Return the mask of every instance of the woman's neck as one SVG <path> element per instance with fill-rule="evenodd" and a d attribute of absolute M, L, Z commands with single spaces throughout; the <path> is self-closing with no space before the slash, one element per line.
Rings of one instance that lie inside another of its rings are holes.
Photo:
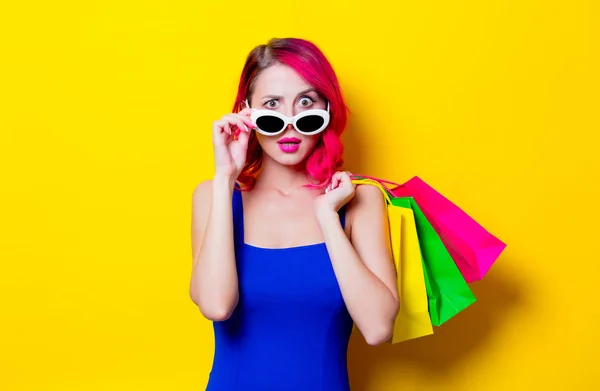
<path fill-rule="evenodd" d="M 295 166 L 289 166 L 283 165 L 264 155 L 261 169 L 255 185 L 255 189 L 271 189 L 276 190 L 285 195 L 290 195 L 293 191 L 301 189 L 307 183 L 307 177 L 304 164 L 300 164 Z"/>

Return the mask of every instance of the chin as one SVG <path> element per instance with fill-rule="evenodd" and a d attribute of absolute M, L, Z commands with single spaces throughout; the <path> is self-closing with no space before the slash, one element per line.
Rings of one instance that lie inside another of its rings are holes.
<path fill-rule="evenodd" d="M 282 165 L 289 166 L 296 166 L 304 162 L 309 155 L 310 151 L 303 148 L 300 148 L 297 152 L 289 153 L 283 152 L 276 146 L 274 150 L 268 151 L 268 154 L 271 159 Z"/>
<path fill-rule="evenodd" d="M 276 156 L 272 156 L 274 160 L 283 165 L 290 166 L 295 166 L 303 163 L 308 156 L 308 154 L 295 153 L 291 154 L 279 152 Z"/>

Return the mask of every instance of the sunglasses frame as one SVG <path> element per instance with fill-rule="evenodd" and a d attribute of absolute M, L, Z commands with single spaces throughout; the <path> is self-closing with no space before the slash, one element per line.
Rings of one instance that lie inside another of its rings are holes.
<path fill-rule="evenodd" d="M 301 134 L 308 136 L 314 135 L 320 133 L 326 128 L 330 121 L 329 106 L 329 102 L 327 102 L 327 110 L 319 109 L 315 109 L 307 110 L 297 114 L 293 117 L 289 117 L 277 111 L 265 109 L 260 109 L 252 112 L 250 115 L 252 122 L 256 128 L 256 131 L 267 136 L 276 136 L 284 132 L 289 124 L 292 124 L 295 130 Z M 283 126 L 279 131 L 271 133 L 272 132 L 266 132 L 260 129 L 257 125 L 257 119 L 264 116 L 270 116 L 280 118 L 283 122 Z M 323 125 L 316 130 L 311 132 L 307 132 L 300 130 L 297 126 L 297 121 L 305 117 L 314 115 L 318 116 L 323 119 Z M 247 107 L 250 107 L 247 99 L 245 102 Z"/>

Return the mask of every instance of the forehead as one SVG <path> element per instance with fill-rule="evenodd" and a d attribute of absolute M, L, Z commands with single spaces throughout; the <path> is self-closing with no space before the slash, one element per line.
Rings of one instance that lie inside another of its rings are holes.
<path fill-rule="evenodd" d="M 259 98 L 268 95 L 275 95 L 292 98 L 296 96 L 299 92 L 303 91 L 311 87 L 295 70 L 285 65 L 277 64 L 264 69 L 255 80 L 253 96 Z"/>

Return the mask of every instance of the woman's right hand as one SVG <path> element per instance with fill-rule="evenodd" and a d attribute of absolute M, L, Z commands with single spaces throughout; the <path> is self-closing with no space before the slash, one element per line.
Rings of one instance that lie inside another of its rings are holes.
<path fill-rule="evenodd" d="M 254 127 L 249 116 L 253 109 L 246 108 L 237 113 L 233 113 L 225 115 L 219 120 L 213 121 L 213 141 L 216 175 L 229 178 L 230 180 L 235 181 L 241 172 L 246 161 L 246 155 L 251 129 Z"/>

